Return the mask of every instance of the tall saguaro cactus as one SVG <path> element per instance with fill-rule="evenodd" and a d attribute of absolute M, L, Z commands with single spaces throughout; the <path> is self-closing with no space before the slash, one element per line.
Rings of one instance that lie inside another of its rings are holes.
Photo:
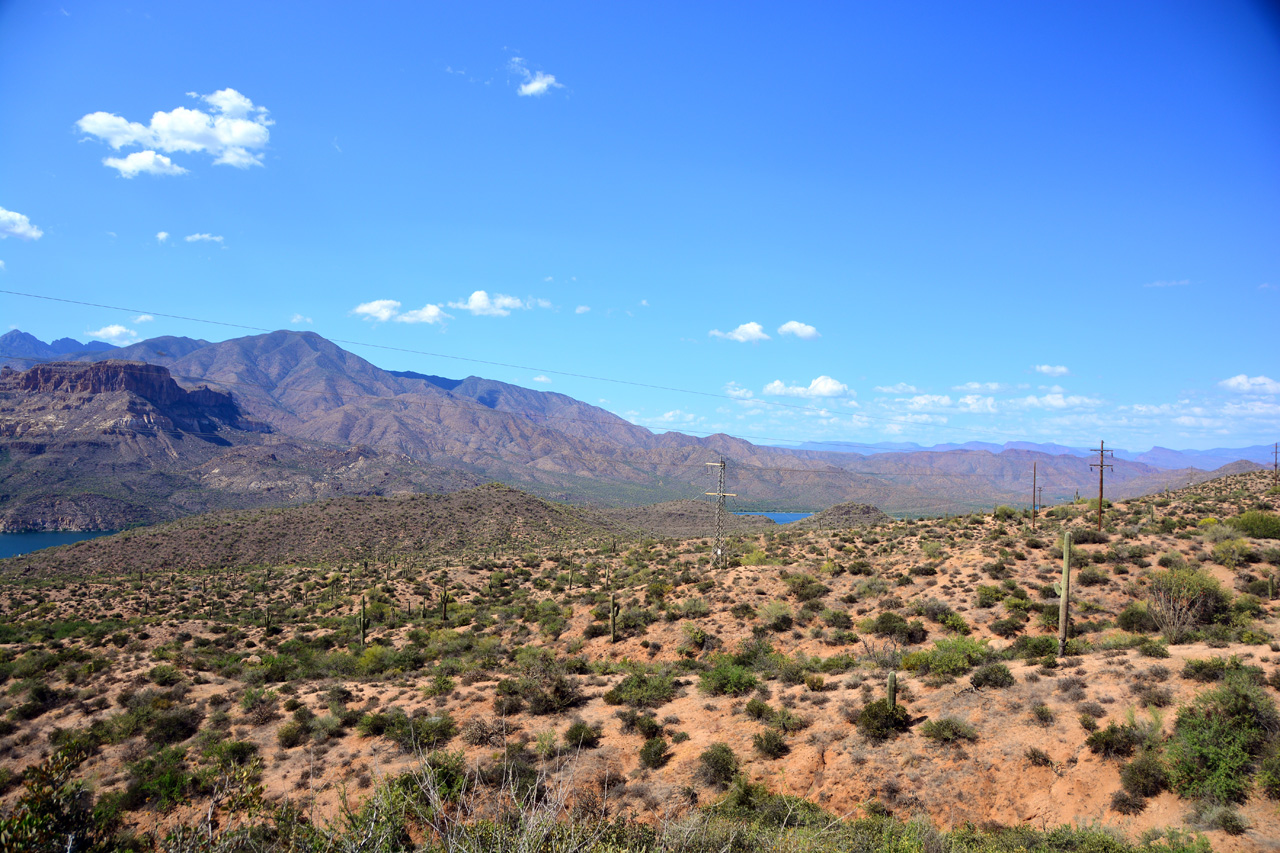
<path fill-rule="evenodd" d="M 1063 537 L 1063 571 L 1062 580 L 1059 586 L 1060 600 L 1058 656 L 1062 657 L 1065 653 L 1068 636 L 1070 588 L 1071 540 L 1070 530 L 1064 530 Z"/>
<path fill-rule="evenodd" d="M 896 707 L 897 687 L 896 671 L 892 671 L 888 674 L 887 681 L 887 700 L 891 708 Z"/>

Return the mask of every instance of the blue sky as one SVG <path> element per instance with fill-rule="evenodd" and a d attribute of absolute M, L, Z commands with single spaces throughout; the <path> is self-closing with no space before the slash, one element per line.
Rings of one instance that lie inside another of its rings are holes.
<path fill-rule="evenodd" d="M 163 317 L 170 314 L 266 328 L 292 328 L 434 355 L 348 346 L 383 367 L 458 376 L 470 373 L 572 395 L 651 427 L 789 441 L 1050 441 L 1134 448 L 1238 446 L 1280 439 L 1280 21 L 1260 2 L 690 4 L 153 3 L 9 1 L 0 14 L 0 289 L 137 309 L 117 312 L 0 293 L 0 328 L 121 342 L 170 333 L 221 340 L 235 329 Z"/>

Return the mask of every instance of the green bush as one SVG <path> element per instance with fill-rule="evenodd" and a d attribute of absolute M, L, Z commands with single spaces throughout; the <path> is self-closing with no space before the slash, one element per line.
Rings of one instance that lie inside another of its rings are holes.
<path fill-rule="evenodd" d="M 1230 525 L 1248 536 L 1256 538 L 1280 539 L 1280 515 L 1256 510 L 1250 510 L 1226 521 Z"/>
<path fill-rule="evenodd" d="M 1122 630 L 1132 633 L 1148 633 L 1157 630 L 1157 626 L 1144 603 L 1138 602 L 1132 602 L 1117 616 L 1117 624 Z"/>
<path fill-rule="evenodd" d="M 744 713 L 751 718 L 758 720 L 766 720 L 773 715 L 773 709 L 765 702 L 758 698 L 754 697 L 748 701 L 744 707 Z"/>
<path fill-rule="evenodd" d="M 674 696 L 675 688 L 672 677 L 667 674 L 648 675 L 641 673 L 635 673 L 627 676 L 613 688 L 604 694 L 604 701 L 611 705 L 625 704 L 634 707 L 659 707 L 671 701 Z"/>
<path fill-rule="evenodd" d="M 1264 682 L 1265 678 L 1264 672 L 1261 667 L 1245 665 L 1238 656 L 1233 655 L 1229 658 L 1192 659 L 1186 662 L 1181 673 L 1182 677 L 1203 683 L 1222 681 L 1228 674 L 1239 673 L 1259 684 Z"/>
<path fill-rule="evenodd" d="M 599 744 L 602 734 L 600 730 L 583 721 L 579 720 L 571 724 L 564 734 L 564 744 L 571 749 L 595 749 Z"/>
<path fill-rule="evenodd" d="M 991 663 L 979 667 L 970 677 L 970 682 L 973 687 L 978 688 L 992 687 L 997 688 L 1003 688 L 1011 686 L 1016 683 L 1016 679 L 1006 665 L 1002 663 Z"/>
<path fill-rule="evenodd" d="M 171 686 L 176 684 L 182 680 L 182 673 L 175 667 L 168 664 L 159 664 L 149 671 L 148 676 L 152 682 L 160 686 Z"/>
<path fill-rule="evenodd" d="M 926 721 L 921 727 L 921 734 L 930 739 L 945 744 L 951 744 L 966 740 L 972 741 L 977 740 L 977 732 L 972 726 L 954 718 L 945 717 L 937 720 Z"/>
<path fill-rule="evenodd" d="M 755 676 L 746 668 L 722 659 L 709 671 L 702 673 L 700 680 L 700 690 L 712 695 L 722 695 L 741 696 L 755 689 L 759 683 Z"/>
<path fill-rule="evenodd" d="M 1158 754 L 1149 750 L 1143 750 L 1134 759 L 1123 766 L 1120 772 L 1121 784 L 1125 791 L 1135 796 L 1144 797 L 1156 796 L 1167 788 L 1169 783 L 1167 772 Z"/>
<path fill-rule="evenodd" d="M 884 610 L 873 622 L 870 631 L 879 636 L 891 638 L 905 644 L 916 644 L 924 641 L 927 636 L 927 630 L 922 622 L 915 620 L 909 622 L 899 614 Z"/>
<path fill-rule="evenodd" d="M 197 708 L 186 706 L 167 709 L 157 713 L 148 727 L 145 738 L 152 744 L 173 744 L 186 740 L 196 734 L 203 719 L 203 715 Z"/>
<path fill-rule="evenodd" d="M 721 742 L 711 744 L 699 757 L 697 774 L 700 779 L 708 784 L 721 788 L 727 787 L 732 780 L 738 775 L 740 764 L 738 757 L 728 745 Z"/>
<path fill-rule="evenodd" d="M 1233 674 L 1226 677 L 1222 685 L 1201 693 L 1192 704 L 1180 710 L 1166 753 L 1168 760 L 1171 787 L 1183 796 L 1211 800 L 1222 803 L 1243 802 L 1249 791 L 1249 770 L 1266 747 L 1270 732 L 1280 731 L 1280 718 L 1273 702 L 1263 689 L 1244 674 Z"/>
<path fill-rule="evenodd" d="M 859 713 L 855 724 L 862 735 L 870 740 L 880 741 L 895 737 L 898 733 L 908 730 L 910 717 L 904 706 L 896 704 L 891 705 L 886 698 L 868 703 Z"/>
<path fill-rule="evenodd" d="M 960 636 L 935 641 L 935 649 L 910 653 L 903 658 L 902 665 L 904 669 L 929 674 L 953 677 L 965 674 L 975 666 L 987 661 L 994 653 L 985 639 L 977 640 L 964 636 Z"/>
<path fill-rule="evenodd" d="M 1143 739 L 1141 734 L 1135 727 L 1111 723 L 1105 728 L 1091 733 L 1086 740 L 1086 745 L 1093 753 L 1101 755 L 1105 758 L 1125 757 L 1132 754 Z"/>
<path fill-rule="evenodd" d="M 780 758 L 789 752 L 789 747 L 784 736 L 778 731 L 771 729 L 766 730 L 753 736 L 752 743 L 755 750 L 761 757 L 772 759 Z"/>
<path fill-rule="evenodd" d="M 668 750 L 668 744 L 665 738 L 661 736 L 656 736 L 645 741 L 640 750 L 639 756 L 641 765 L 647 768 L 656 769 L 665 765 L 671 756 Z"/>

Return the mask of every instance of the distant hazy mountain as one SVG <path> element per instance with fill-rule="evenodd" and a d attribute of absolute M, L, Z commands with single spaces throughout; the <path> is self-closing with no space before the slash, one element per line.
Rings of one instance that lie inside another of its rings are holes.
<path fill-rule="evenodd" d="M 724 457 L 728 463 L 728 491 L 736 493 L 734 509 L 813 510 L 850 502 L 873 505 L 891 513 L 934 514 L 961 512 L 1005 503 L 1024 507 L 1030 499 L 1032 465 L 1036 464 L 1047 504 L 1096 491 L 1088 450 L 1020 442 L 1003 445 L 979 442 L 933 446 L 820 443 L 798 448 L 766 447 L 728 436 L 693 437 L 674 432 L 655 434 L 614 414 L 562 394 L 535 390 L 479 377 L 455 379 L 406 371 L 387 371 L 311 332 L 280 331 L 214 343 L 186 338 L 158 338 L 111 350 L 28 356 L 13 367 L 24 370 L 32 359 L 95 361 L 124 358 L 165 366 L 186 389 L 203 385 L 230 394 L 247 418 L 270 426 L 274 441 L 293 441 L 298 455 L 304 447 L 328 448 L 336 465 L 344 453 L 417 473 L 399 479 L 397 488 L 439 487 L 448 480 L 430 472 L 453 471 L 459 484 L 494 479 L 558 500 L 618 507 L 705 496 L 714 481 L 706 463 Z M 1109 496 L 1185 485 L 1207 475 L 1164 450 L 1151 463 L 1118 455 L 1107 479 Z M 284 500 L 305 500 L 309 492 L 276 470 L 284 462 L 254 459 L 270 475 L 224 483 L 211 473 L 197 489 L 236 489 L 236 503 L 253 502 L 253 488 L 264 489 L 261 500 L 282 501 L 265 490 L 278 474 L 290 483 Z M 3 341 L 29 353 L 48 353 L 52 347 L 13 331 L 0 340 L 0 355 L 17 355 Z M 5 479 L 36 463 L 12 454 L 0 466 L 0 501 Z M 73 494 L 81 470 L 70 464 L 59 467 L 62 494 Z M 113 437 L 92 458 L 105 461 L 117 446 Z M 95 406 L 93 400 L 69 399 L 47 405 Z M 368 478 L 350 483 L 352 490 L 377 488 Z M 1228 451 L 1205 452 L 1196 459 L 1227 458 Z M 28 429 L 18 415 L 9 435 Z M 168 448 L 181 461 L 188 443 Z M 241 437 L 237 441 L 258 444 L 261 439 Z"/>
<path fill-rule="evenodd" d="M 1096 457 L 1096 451 L 1086 448 L 1065 446 L 1057 444 L 1014 441 L 998 444 L 974 441 L 961 444 L 952 443 L 924 446 L 909 442 L 884 442 L 872 444 L 860 444 L 836 442 L 809 442 L 798 445 L 797 449 L 861 454 L 865 456 L 888 453 L 946 452 L 957 450 L 985 450 L 995 453 L 1011 450 L 1024 450 L 1052 455 L 1067 455 L 1084 458 Z M 1259 445 L 1242 448 L 1217 448 L 1209 450 L 1175 450 L 1159 447 L 1140 453 L 1118 448 L 1112 449 L 1116 458 L 1141 463 L 1163 469 L 1198 468 L 1204 470 L 1214 470 L 1228 464 L 1243 460 L 1265 465 L 1271 462 L 1273 449 L 1271 445 Z"/>

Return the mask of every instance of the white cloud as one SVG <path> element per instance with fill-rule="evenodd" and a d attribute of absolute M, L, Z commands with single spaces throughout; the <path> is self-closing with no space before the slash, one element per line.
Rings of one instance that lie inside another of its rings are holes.
<path fill-rule="evenodd" d="M 889 386 L 877 386 L 873 389 L 878 392 L 899 394 L 914 393 L 918 390 L 915 386 L 902 382 Z"/>
<path fill-rule="evenodd" d="M 1191 284 L 1190 280 L 1162 280 L 1150 282 L 1143 285 L 1148 288 L 1159 288 L 1170 287 L 1187 286 Z"/>
<path fill-rule="evenodd" d="M 156 238 L 158 242 L 163 243 L 167 241 L 170 235 L 169 232 L 161 231 L 156 234 Z"/>
<path fill-rule="evenodd" d="M 714 329 L 709 332 L 710 336 L 746 343 L 770 340 L 769 336 L 764 332 L 761 324 L 754 322 L 748 322 L 727 333 Z"/>
<path fill-rule="evenodd" d="M 747 388 L 740 386 L 735 381 L 729 381 L 724 387 L 724 392 L 729 396 L 741 400 L 748 400 L 754 397 L 754 392 Z"/>
<path fill-rule="evenodd" d="M 1271 283 L 1263 283 L 1258 285 L 1258 289 L 1263 290 L 1271 289 L 1272 290 L 1277 289 L 1277 286 Z"/>
<path fill-rule="evenodd" d="M 649 303 L 647 299 L 642 299 L 639 304 L 640 306 L 644 307 L 648 307 Z"/>
<path fill-rule="evenodd" d="M 421 308 L 404 312 L 394 318 L 396 322 L 437 324 L 453 317 L 444 312 L 439 305 L 427 304 Z"/>
<path fill-rule="evenodd" d="M 849 396 L 853 394 L 847 385 L 834 379 L 829 376 L 823 375 L 816 378 L 807 386 L 788 386 L 780 380 L 776 380 L 766 385 L 761 393 L 772 396 L 791 396 L 811 399 Z"/>
<path fill-rule="evenodd" d="M 170 158 L 151 150 L 132 153 L 123 158 L 108 157 L 103 159 L 103 164 L 118 171 L 123 178 L 131 179 L 139 174 L 166 175 L 176 175 L 185 174 L 188 170 L 173 163 Z"/>
<path fill-rule="evenodd" d="M 591 308 L 585 305 L 580 305 L 576 307 L 575 312 L 577 314 L 584 314 L 590 312 Z"/>
<path fill-rule="evenodd" d="M 975 394 L 970 394 L 959 398 L 957 404 L 962 410 L 975 413 L 995 413 L 997 409 L 994 397 Z"/>
<path fill-rule="evenodd" d="M 137 332 L 118 324 L 110 324 L 98 330 L 86 331 L 88 338 L 101 340 L 118 345 L 130 343 L 137 337 Z"/>
<path fill-rule="evenodd" d="M 907 408 L 915 410 L 951 407 L 952 403 L 952 399 L 947 395 L 936 395 L 924 394 L 914 396 L 905 400 Z"/>
<path fill-rule="evenodd" d="M 1061 376 L 1069 373 L 1068 367 L 1062 366 L 1057 366 L 1045 364 L 1040 364 L 1033 367 L 1036 372 L 1046 375 L 1053 376 Z"/>
<path fill-rule="evenodd" d="M 1265 376 L 1250 377 L 1245 374 L 1241 374 L 1217 383 L 1222 388 L 1240 393 L 1259 395 L 1273 395 L 1280 394 L 1280 382 Z"/>
<path fill-rule="evenodd" d="M 496 294 L 491 298 L 485 290 L 477 290 L 472 293 L 465 302 L 449 302 L 448 307 L 467 311 L 477 316 L 508 316 L 512 310 L 528 308 L 524 301 L 512 296 L 500 294 Z"/>
<path fill-rule="evenodd" d="M 997 382 L 974 382 L 970 381 L 961 385 L 953 386 L 951 390 L 975 393 L 995 393 L 1007 390 L 1008 386 Z"/>
<path fill-rule="evenodd" d="M 535 73 L 530 71 L 527 67 L 524 58 L 515 57 L 509 62 L 509 67 L 512 72 L 522 77 L 524 81 L 518 88 L 518 95 L 523 96 L 541 96 L 545 94 L 552 88 L 563 88 L 563 84 L 557 82 L 555 76 L 539 71 Z"/>
<path fill-rule="evenodd" d="M 154 316 L 147 314 L 141 314 L 134 318 L 133 322 L 137 324 L 138 323 L 143 323 L 150 322 L 154 321 Z"/>
<path fill-rule="evenodd" d="M 25 240 L 38 240 L 43 234 L 42 230 L 31 224 L 29 219 L 26 215 L 0 208 L 0 240 L 12 236 Z"/>
<path fill-rule="evenodd" d="M 795 320 L 784 323 L 777 331 L 779 335 L 793 335 L 801 339 L 808 340 L 814 339 L 821 336 L 815 327 Z"/>
<path fill-rule="evenodd" d="M 5 264 L 3 260 L 0 260 L 0 272 L 3 272 L 5 269 Z"/>
<path fill-rule="evenodd" d="M 550 378 L 544 375 L 538 375 L 533 378 L 533 381 L 536 382 L 545 384 L 549 384 L 553 381 Z"/>
<path fill-rule="evenodd" d="M 1059 392 L 1053 392 L 1041 396 L 1029 395 L 1014 401 L 1026 407 L 1035 408 L 1057 409 L 1091 407 L 1101 405 L 1101 400 L 1078 395 L 1069 395 Z"/>
<path fill-rule="evenodd" d="M 214 235 L 207 233 L 197 233 L 189 235 L 183 239 L 187 242 L 209 242 L 224 243 L 224 237 L 220 235 Z"/>
<path fill-rule="evenodd" d="M 313 321 L 311 317 L 307 317 L 300 313 L 295 313 L 290 320 L 290 324 L 311 324 Z"/>
<path fill-rule="evenodd" d="M 192 92 L 186 93 L 211 107 L 210 112 L 182 107 L 154 113 L 148 125 L 126 120 L 121 116 L 101 111 L 85 115 L 75 124 L 81 132 L 97 138 L 115 150 L 135 146 L 145 149 L 123 158 L 105 158 L 104 164 L 117 169 L 127 178 L 145 172 L 156 174 L 180 174 L 187 171 L 157 152 L 206 153 L 212 157 L 214 163 L 242 168 L 263 164 L 263 152 L 269 140 L 269 128 L 273 123 L 265 107 L 255 106 L 251 100 L 234 89 L 227 88 L 202 96 Z"/>
<path fill-rule="evenodd" d="M 384 322 L 388 321 L 398 313 L 401 303 L 395 300 L 383 299 L 363 303 L 355 307 L 351 313 L 361 316 L 365 320 Z"/>

